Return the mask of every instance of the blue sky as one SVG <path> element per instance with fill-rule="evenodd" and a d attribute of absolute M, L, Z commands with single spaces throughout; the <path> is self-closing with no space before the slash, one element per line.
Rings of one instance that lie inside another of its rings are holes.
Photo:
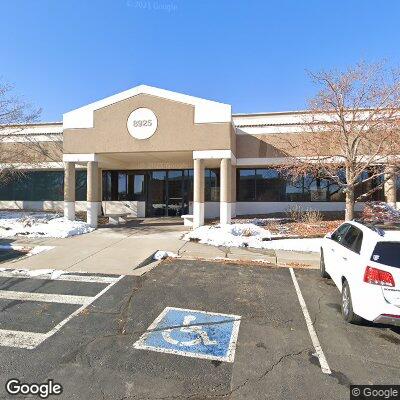
<path fill-rule="evenodd" d="M 369 62 L 385 59 L 392 65 L 400 65 L 399 43 L 400 39 L 400 2 L 396 0 L 375 1 L 369 0 L 281 0 L 277 1 L 257 0 L 51 0 L 22 1 L 18 0 L 1 0 L 0 7 L 2 21 L 0 25 L 1 59 L 0 75 L 6 80 L 15 84 L 19 93 L 34 104 L 43 108 L 42 121 L 62 120 L 62 113 L 139 84 L 146 84 L 232 104 L 234 112 L 284 111 L 305 108 L 307 100 L 315 91 L 305 71 L 332 68 L 342 68 L 363 59 Z"/>

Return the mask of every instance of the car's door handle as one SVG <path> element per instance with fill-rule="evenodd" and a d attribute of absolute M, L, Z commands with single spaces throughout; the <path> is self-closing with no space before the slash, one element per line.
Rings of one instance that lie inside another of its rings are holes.
<path fill-rule="evenodd" d="M 334 252 L 336 251 L 332 248 L 329 249 L 333 252 Z"/>
<path fill-rule="evenodd" d="M 347 261 L 348 260 L 347 257 L 343 257 L 342 256 L 343 260 Z"/>

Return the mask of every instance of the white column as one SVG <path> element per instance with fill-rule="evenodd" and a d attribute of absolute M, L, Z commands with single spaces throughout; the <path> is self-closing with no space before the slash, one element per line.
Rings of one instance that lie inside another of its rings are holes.
<path fill-rule="evenodd" d="M 231 183 L 232 167 L 230 159 L 225 158 L 221 160 L 220 171 L 220 225 L 231 223 Z"/>
<path fill-rule="evenodd" d="M 98 210 L 99 206 L 98 197 L 98 184 L 99 180 L 98 175 L 98 161 L 89 161 L 87 165 L 87 222 L 91 227 L 96 228 L 98 224 Z"/>
<path fill-rule="evenodd" d="M 64 217 L 71 221 L 75 221 L 75 163 L 71 162 L 65 162 L 64 165 Z"/>
<path fill-rule="evenodd" d="M 200 159 L 194 159 L 194 179 L 193 212 L 193 229 L 198 227 L 204 225 L 204 160 Z"/>

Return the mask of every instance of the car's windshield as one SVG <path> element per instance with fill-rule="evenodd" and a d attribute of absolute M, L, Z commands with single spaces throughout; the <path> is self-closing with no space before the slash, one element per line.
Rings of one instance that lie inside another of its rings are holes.
<path fill-rule="evenodd" d="M 383 241 L 377 243 L 370 259 L 375 262 L 393 267 L 400 268 L 400 242 Z"/>

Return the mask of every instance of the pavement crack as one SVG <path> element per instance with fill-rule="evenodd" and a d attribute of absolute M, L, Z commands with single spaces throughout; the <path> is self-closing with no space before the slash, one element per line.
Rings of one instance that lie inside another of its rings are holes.
<path fill-rule="evenodd" d="M 321 301 L 325 296 L 325 294 L 321 294 L 318 299 L 317 301 L 318 307 L 318 311 L 316 313 L 312 322 L 312 323 L 315 327 L 318 318 L 321 312 Z"/>
<path fill-rule="evenodd" d="M 282 356 L 266 370 L 259 376 L 258 380 L 260 380 L 264 378 L 271 372 L 272 372 L 275 367 L 279 365 L 282 361 L 288 358 L 297 356 L 307 351 L 310 351 L 310 348 L 306 348 L 297 352 L 293 352 L 285 354 Z"/>
<path fill-rule="evenodd" d="M 121 309 L 119 316 L 118 320 L 117 318 L 118 323 L 117 334 L 120 335 L 125 335 L 126 333 L 126 327 L 128 320 L 129 316 L 129 312 L 131 308 L 132 301 L 135 293 L 141 288 L 142 284 L 142 280 L 139 280 L 139 282 L 137 286 L 135 281 L 133 288 L 132 286 L 131 291 L 127 297 L 127 299 Z"/>
<path fill-rule="evenodd" d="M 225 397 L 229 396 L 235 392 L 242 389 L 250 383 L 250 382 L 255 381 L 260 381 L 263 379 L 271 372 L 282 362 L 288 358 L 294 357 L 299 355 L 305 352 L 309 352 L 311 348 L 306 348 L 299 351 L 287 353 L 283 355 L 260 375 L 258 377 L 254 378 L 248 378 L 241 384 L 237 386 L 227 393 L 226 393 L 222 395 L 216 395 L 211 397 Z"/>
<path fill-rule="evenodd" d="M 275 362 L 271 365 L 265 370 L 258 377 L 250 378 L 245 379 L 241 384 L 236 386 L 227 392 L 218 394 L 214 394 L 200 393 L 199 392 L 188 395 L 176 395 L 160 397 L 155 398 L 153 396 L 151 400 L 157 400 L 190 399 L 208 399 L 225 398 L 230 396 L 234 393 L 242 389 L 252 382 L 260 381 L 266 377 L 270 373 L 281 363 L 285 360 L 289 358 L 298 356 L 306 352 L 308 353 L 311 349 L 308 347 L 299 351 L 287 353 L 283 355 Z M 215 390 L 218 388 L 216 387 L 211 390 Z"/>

